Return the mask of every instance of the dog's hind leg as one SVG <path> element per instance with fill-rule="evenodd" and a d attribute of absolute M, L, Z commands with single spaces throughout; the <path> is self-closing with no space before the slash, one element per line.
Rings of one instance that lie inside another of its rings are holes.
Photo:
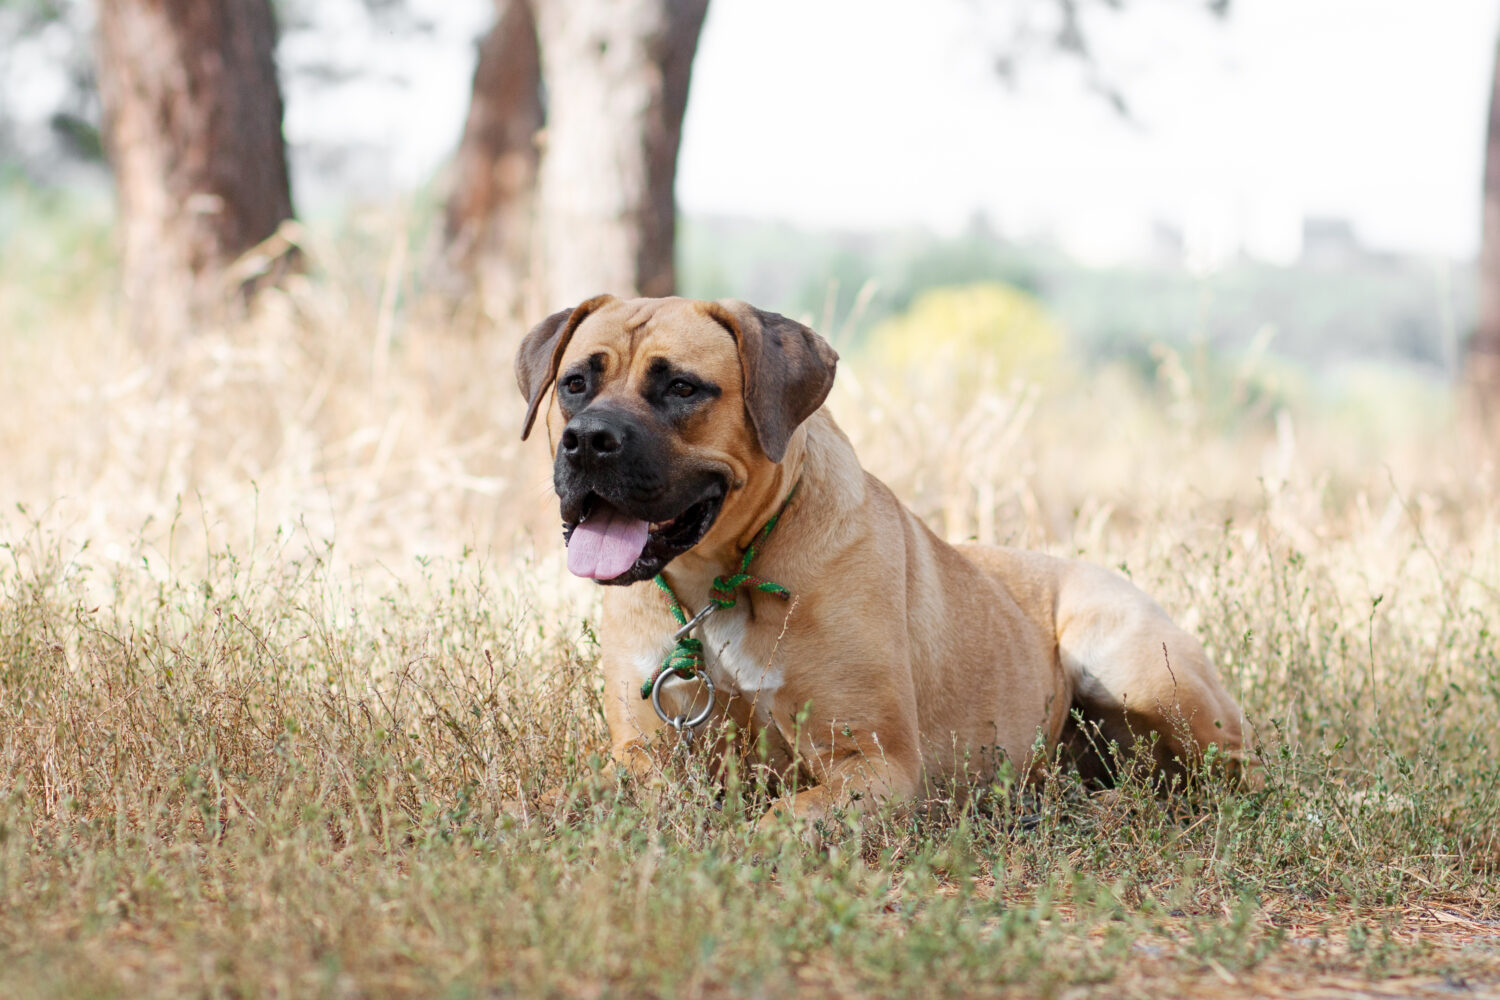
<path fill-rule="evenodd" d="M 1128 581 L 1102 568 L 1084 563 L 1070 563 L 1059 577 L 1057 620 L 1060 658 L 1073 690 L 1073 707 L 1082 718 L 1070 720 L 1061 740 L 1087 777 L 1110 780 L 1118 756 L 1108 748 L 1114 742 L 1127 755 L 1142 739 L 1149 744 L 1155 769 L 1168 775 L 1194 772 L 1210 747 L 1234 771 L 1253 782 L 1254 763 L 1247 749 L 1248 726 L 1238 705 L 1225 689 L 1199 641 L 1172 622 L 1160 607 Z"/>

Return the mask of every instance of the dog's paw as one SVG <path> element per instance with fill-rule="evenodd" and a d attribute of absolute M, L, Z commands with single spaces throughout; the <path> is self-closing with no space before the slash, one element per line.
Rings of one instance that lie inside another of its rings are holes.
<path fill-rule="evenodd" d="M 773 806 L 756 822 L 755 837 L 779 844 L 799 840 L 807 847 L 815 851 L 823 851 L 829 843 L 822 823 L 807 816 L 799 815 L 791 806 Z"/>
<path fill-rule="evenodd" d="M 816 801 L 805 803 L 800 796 L 795 799 L 778 799 L 756 823 L 756 837 L 782 842 L 791 839 L 799 840 L 806 846 L 816 851 L 826 853 L 836 850 L 838 846 L 860 837 L 856 813 L 840 808 L 828 809 Z"/>

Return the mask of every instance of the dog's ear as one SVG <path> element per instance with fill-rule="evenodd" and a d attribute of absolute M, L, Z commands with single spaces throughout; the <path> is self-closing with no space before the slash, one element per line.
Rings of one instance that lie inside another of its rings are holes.
<path fill-rule="evenodd" d="M 774 462 L 781 462 L 794 430 L 823 404 L 833 384 L 838 356 L 832 346 L 812 329 L 775 313 L 764 311 L 737 300 L 721 300 L 708 306 L 709 314 L 736 337 L 742 370 L 746 411 L 763 452 Z"/>
<path fill-rule="evenodd" d="M 524 338 L 517 352 L 515 366 L 517 382 L 521 393 L 529 402 L 521 436 L 523 441 L 528 437 L 547 391 L 556 377 L 558 365 L 570 339 L 579 325 L 590 313 L 614 298 L 608 295 L 599 295 L 575 307 L 554 313 L 533 328 Z"/>

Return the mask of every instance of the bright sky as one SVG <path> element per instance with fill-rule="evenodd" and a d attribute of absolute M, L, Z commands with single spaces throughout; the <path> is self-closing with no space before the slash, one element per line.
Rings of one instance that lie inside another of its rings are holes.
<path fill-rule="evenodd" d="M 1056 0 L 713 0 L 695 65 L 678 178 L 678 196 L 685 211 L 787 220 L 803 226 L 868 230 L 911 222 L 956 231 L 980 209 L 1006 234 L 1055 234 L 1076 252 L 1103 260 L 1137 252 L 1157 220 L 1177 226 L 1209 258 L 1243 245 L 1271 259 L 1295 257 L 1304 215 L 1342 215 L 1370 245 L 1413 252 L 1468 255 L 1476 251 L 1483 136 L 1500 0 L 1235 0 L 1227 21 L 1208 16 L 1201 0 L 1130 0 L 1122 14 L 1101 9 L 1092 25 L 1102 64 L 1133 106 L 1138 123 L 1125 123 L 1088 89 L 1078 64 L 1044 53 L 1023 68 L 1018 86 L 1009 90 L 990 69 L 1017 18 L 1045 19 Z M 359 94 L 324 88 L 315 97 L 289 93 L 287 131 L 293 142 L 330 136 L 363 141 L 365 151 L 324 177 L 315 162 L 298 164 L 298 201 L 317 200 L 317 188 L 368 193 L 425 182 L 456 146 L 468 97 L 475 38 L 492 16 L 491 0 L 412 0 L 438 24 L 431 35 L 372 30 L 361 0 L 319 0 L 320 31 L 284 39 L 283 65 L 331 57 L 353 67 L 399 67 L 383 86 L 357 76 Z"/>
<path fill-rule="evenodd" d="M 1217 21 L 1190 0 L 1138 0 L 1094 23 L 1103 62 L 1132 105 L 1140 124 L 1126 124 L 1086 89 L 1083 70 L 1058 58 L 1033 61 L 1010 91 L 988 69 L 1010 22 L 984 13 L 1044 14 L 1052 0 L 713 0 L 695 68 L 678 181 L 680 203 L 690 213 L 727 213 L 859 229 L 914 222 L 955 230 L 980 208 L 1005 232 L 1053 231 L 1078 248 L 1108 256 L 1142 238 L 1155 218 L 1174 223 L 1201 240 L 1240 240 L 1274 250 L 1297 232 L 1303 214 L 1344 216 L 1376 247 L 1469 255 L 1476 249 L 1483 135 L 1499 7 L 1496 0 L 1235 0 L 1229 20 Z"/>
<path fill-rule="evenodd" d="M 1243 245 L 1268 257 L 1294 257 L 1304 215 L 1345 216 L 1370 245 L 1412 252 L 1469 255 L 1477 248 L 1482 143 L 1500 0 L 1235 0 L 1227 21 L 1208 16 L 1203 0 L 1129 0 L 1122 14 L 1099 8 L 1091 27 L 1103 67 L 1133 105 L 1138 123 L 1124 122 L 1090 91 L 1076 62 L 1044 54 L 1024 67 L 1014 90 L 990 70 L 1017 19 L 1045 20 L 1057 0 L 713 0 L 695 66 L 678 179 L 679 200 L 686 211 L 787 220 L 803 226 L 867 230 L 912 222 L 955 231 L 979 211 L 1010 235 L 1054 234 L 1076 252 L 1106 260 L 1139 250 L 1156 220 L 1172 224 L 1209 258 Z M 456 147 L 468 99 L 476 38 L 493 16 L 492 0 L 410 0 L 436 24 L 431 33 L 404 31 L 372 22 L 362 0 L 319 0 L 317 31 L 288 33 L 280 54 L 288 86 L 286 131 L 294 146 L 295 195 L 302 206 L 347 196 L 375 196 L 426 182 Z M 16 53 L 0 79 L 18 117 L 44 121 L 62 87 L 55 37 Z M 292 68 L 328 60 L 351 71 L 348 84 L 309 86 Z M 319 140 L 355 149 L 333 164 L 319 157 Z"/>

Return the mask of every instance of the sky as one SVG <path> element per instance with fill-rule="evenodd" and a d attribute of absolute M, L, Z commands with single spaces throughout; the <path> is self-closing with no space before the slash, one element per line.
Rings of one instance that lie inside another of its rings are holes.
<path fill-rule="evenodd" d="M 1042 17 L 1051 1 L 912 0 L 713 0 L 696 62 L 677 186 L 685 211 L 771 217 L 817 226 L 865 229 L 913 222 L 952 231 L 981 211 L 1007 235 L 1052 234 L 1089 257 L 1127 256 L 1159 220 L 1183 230 L 1192 248 L 1211 255 L 1244 244 L 1271 258 L 1295 254 L 1303 216 L 1342 216 L 1372 246 L 1421 254 L 1470 255 L 1476 251 L 1483 136 L 1500 3 L 1495 0 L 1235 0 L 1229 18 L 1219 21 L 1190 0 L 1134 0 L 1121 15 L 1106 11 L 1090 22 L 1103 72 L 1125 94 L 1133 113 L 1127 122 L 1089 88 L 1085 68 L 1038 52 L 1009 87 L 991 70 L 1017 16 Z"/>
<path fill-rule="evenodd" d="M 1202 0 L 1129 0 L 1118 14 L 1099 1 L 1089 25 L 1101 73 L 1128 98 L 1133 116 L 1124 119 L 1089 87 L 1089 69 L 1034 47 L 1009 86 L 992 69 L 1022 23 L 1043 27 L 1057 0 L 712 0 L 695 64 L 678 175 L 679 204 L 689 214 L 732 215 L 859 231 L 915 224 L 953 233 L 982 214 L 989 225 L 1012 238 L 1053 237 L 1082 257 L 1105 262 L 1141 254 L 1159 222 L 1182 233 L 1189 258 L 1211 263 L 1243 248 L 1270 260 L 1294 260 L 1306 216 L 1345 217 L 1369 246 L 1411 253 L 1467 257 L 1477 250 L 1482 149 L 1500 0 L 1234 0 L 1228 19 L 1210 17 Z M 278 54 L 287 95 L 285 130 L 293 148 L 294 196 L 304 212 L 347 197 L 380 197 L 429 182 L 457 145 L 468 100 L 477 37 L 492 18 L 492 0 L 407 0 L 435 29 L 423 33 L 373 21 L 363 0 L 316 0 L 316 31 L 286 31 Z M 58 35 L 0 62 L 0 94 L 44 125 L 65 39 Z M 349 72 L 339 85 L 304 69 L 331 62 Z"/>

